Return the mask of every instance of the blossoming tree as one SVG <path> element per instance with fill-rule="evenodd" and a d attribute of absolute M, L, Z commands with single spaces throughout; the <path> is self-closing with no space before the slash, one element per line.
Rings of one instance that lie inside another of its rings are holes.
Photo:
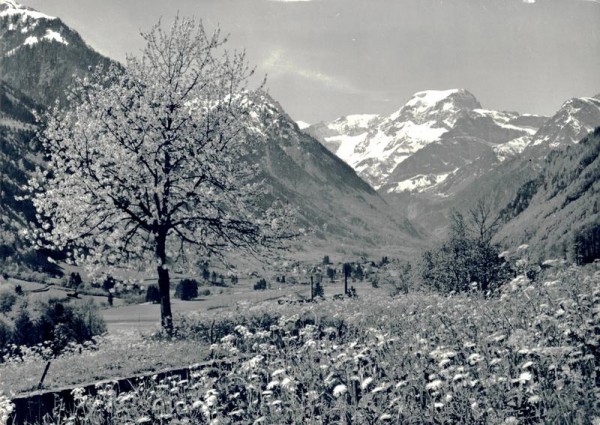
<path fill-rule="evenodd" d="M 201 260 L 236 247 L 256 252 L 281 245 L 282 241 L 293 237 L 293 213 L 281 202 L 265 202 L 266 187 L 257 178 L 257 168 L 243 159 L 261 142 L 260 133 L 251 129 L 259 94 L 248 89 L 248 81 L 253 72 L 248 66 L 244 53 L 226 51 L 223 46 L 227 41 L 218 30 L 209 34 L 197 20 L 178 18 L 168 32 L 159 23 L 143 35 L 146 45 L 140 58 L 128 57 L 125 65 L 96 70 L 92 77 L 78 80 L 70 95 L 71 108 L 62 110 L 57 107 L 48 112 L 40 137 L 48 157 L 49 171 L 39 173 L 30 183 L 31 195 L 42 227 L 37 234 L 37 243 L 68 251 L 73 262 L 104 267 L 156 267 L 161 305 L 161 324 L 168 330 L 172 329 L 169 270 L 175 266 L 179 269 L 195 270 Z"/>

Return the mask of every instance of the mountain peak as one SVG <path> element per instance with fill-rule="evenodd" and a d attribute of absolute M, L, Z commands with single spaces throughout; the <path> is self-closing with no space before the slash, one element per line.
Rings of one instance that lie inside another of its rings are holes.
<path fill-rule="evenodd" d="M 451 89 L 449 90 L 428 90 L 415 93 L 405 106 L 412 109 L 417 113 L 425 112 L 439 106 L 446 108 L 451 108 L 453 103 L 455 105 L 460 109 L 477 109 L 482 107 L 473 94 L 464 89 Z"/>
<path fill-rule="evenodd" d="M 9 17 L 20 16 L 22 21 L 24 22 L 30 19 L 36 20 L 41 19 L 45 19 L 52 20 L 56 19 L 56 18 L 37 11 L 31 8 L 22 5 L 13 0 L 0 0 L 0 18 Z"/>

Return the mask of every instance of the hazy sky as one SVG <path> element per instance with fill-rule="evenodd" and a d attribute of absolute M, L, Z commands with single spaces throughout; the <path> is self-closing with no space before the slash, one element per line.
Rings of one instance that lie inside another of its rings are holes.
<path fill-rule="evenodd" d="M 245 47 L 250 61 L 260 73 L 268 75 L 268 90 L 294 119 L 315 122 L 353 113 L 391 113 L 404 104 L 414 92 L 429 89 L 465 88 L 471 91 L 485 107 L 531 113 L 552 114 L 569 97 L 590 96 L 600 93 L 600 0 L 219 0 L 21 0 L 22 4 L 61 18 L 80 33 L 89 44 L 106 55 L 121 60 L 129 53 L 137 53 L 143 45 L 138 31 L 147 29 L 161 17 L 168 22 L 177 13 L 201 17 L 208 28 L 218 25 L 231 35 L 231 47 Z"/>

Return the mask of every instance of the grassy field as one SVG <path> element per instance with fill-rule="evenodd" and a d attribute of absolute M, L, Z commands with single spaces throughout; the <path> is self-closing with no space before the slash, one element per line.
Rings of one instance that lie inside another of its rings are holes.
<path fill-rule="evenodd" d="M 386 288 L 374 289 L 366 283 L 355 283 L 359 297 L 335 301 L 331 295 L 341 292 L 341 283 L 325 285 L 326 299 L 311 304 L 279 303 L 275 298 L 282 296 L 290 299 L 308 291 L 304 285 L 255 293 L 244 283 L 230 293 L 216 294 L 210 299 L 185 304 L 190 311 L 176 320 L 176 339 L 147 339 L 135 331 L 115 331 L 92 350 L 75 351 L 54 361 L 50 386 L 89 381 L 111 374 L 118 376 L 137 370 L 191 364 L 207 358 L 239 358 L 230 369 L 195 370 L 191 379 L 144 383 L 133 393 L 117 394 L 109 385 L 96 397 L 78 394 L 78 408 L 55 423 L 68 423 L 68 417 L 79 418 L 80 423 L 99 423 L 108 417 L 110 423 L 194 423 L 423 423 L 516 424 L 571 423 L 596 425 L 600 420 L 600 270 L 597 264 L 584 268 L 573 267 L 551 271 L 535 282 L 521 275 L 505 286 L 497 296 L 486 298 L 476 293 L 446 296 L 419 290 L 391 298 Z M 33 360 L 29 363 L 0 366 L 4 390 L 31 388 L 30 370 L 39 377 L 42 365 Z M 117 317 L 123 307 L 107 311 L 123 323 L 132 313 Z M 157 306 L 135 306 L 142 310 Z"/>
<path fill-rule="evenodd" d="M 182 367 L 205 360 L 209 354 L 208 344 L 204 342 L 179 340 L 166 343 L 153 340 L 148 336 L 160 329 L 160 305 L 151 303 L 125 304 L 123 300 L 115 298 L 113 307 L 108 306 L 106 297 L 98 296 L 80 295 L 79 300 L 71 299 L 70 302 L 83 302 L 91 298 L 101 306 L 100 312 L 106 322 L 108 334 L 98 339 L 94 346 L 75 346 L 66 354 L 53 360 L 43 386 L 49 389 L 119 377 L 126 377 L 141 373 L 173 367 Z M 206 316 L 232 315 L 256 305 L 277 306 L 279 299 L 294 299 L 308 298 L 310 291 L 310 285 L 278 285 L 263 291 L 254 291 L 253 286 L 256 279 L 243 278 L 235 287 L 200 287 L 211 290 L 211 294 L 191 301 L 182 301 L 172 296 L 172 307 L 175 315 L 192 314 Z M 22 360 L 0 365 L 0 391 L 12 396 L 36 389 L 47 361 L 33 352 Z M 30 300 L 45 300 L 51 298 L 68 298 L 66 294 L 73 291 L 57 286 L 50 286 L 46 292 L 27 292 Z M 24 291 L 32 291 L 47 288 L 45 284 L 10 279 L 5 285 L 21 285 Z M 343 283 L 325 283 L 325 294 L 330 297 L 343 291 Z M 373 289 L 367 282 L 355 282 L 359 293 L 367 293 Z"/>

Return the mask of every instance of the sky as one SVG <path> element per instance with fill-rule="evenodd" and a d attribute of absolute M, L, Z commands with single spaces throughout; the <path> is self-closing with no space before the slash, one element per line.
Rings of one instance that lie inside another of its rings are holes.
<path fill-rule="evenodd" d="M 107 56 L 122 62 L 127 54 L 138 54 L 143 45 L 139 32 L 148 29 L 161 18 L 168 23 L 176 14 L 193 15 L 202 20 L 207 29 L 220 28 L 230 35 L 230 49 L 245 49 L 249 61 L 261 76 L 267 75 L 267 90 L 294 119 L 312 123 L 358 113 L 389 114 L 399 109 L 415 92 L 432 89 L 464 88 L 472 92 L 485 108 L 551 115 L 569 98 L 597 95 L 600 88 L 600 0 L 101 0 L 19 0 L 23 4 L 59 18 L 81 34 L 88 44 Z"/>

